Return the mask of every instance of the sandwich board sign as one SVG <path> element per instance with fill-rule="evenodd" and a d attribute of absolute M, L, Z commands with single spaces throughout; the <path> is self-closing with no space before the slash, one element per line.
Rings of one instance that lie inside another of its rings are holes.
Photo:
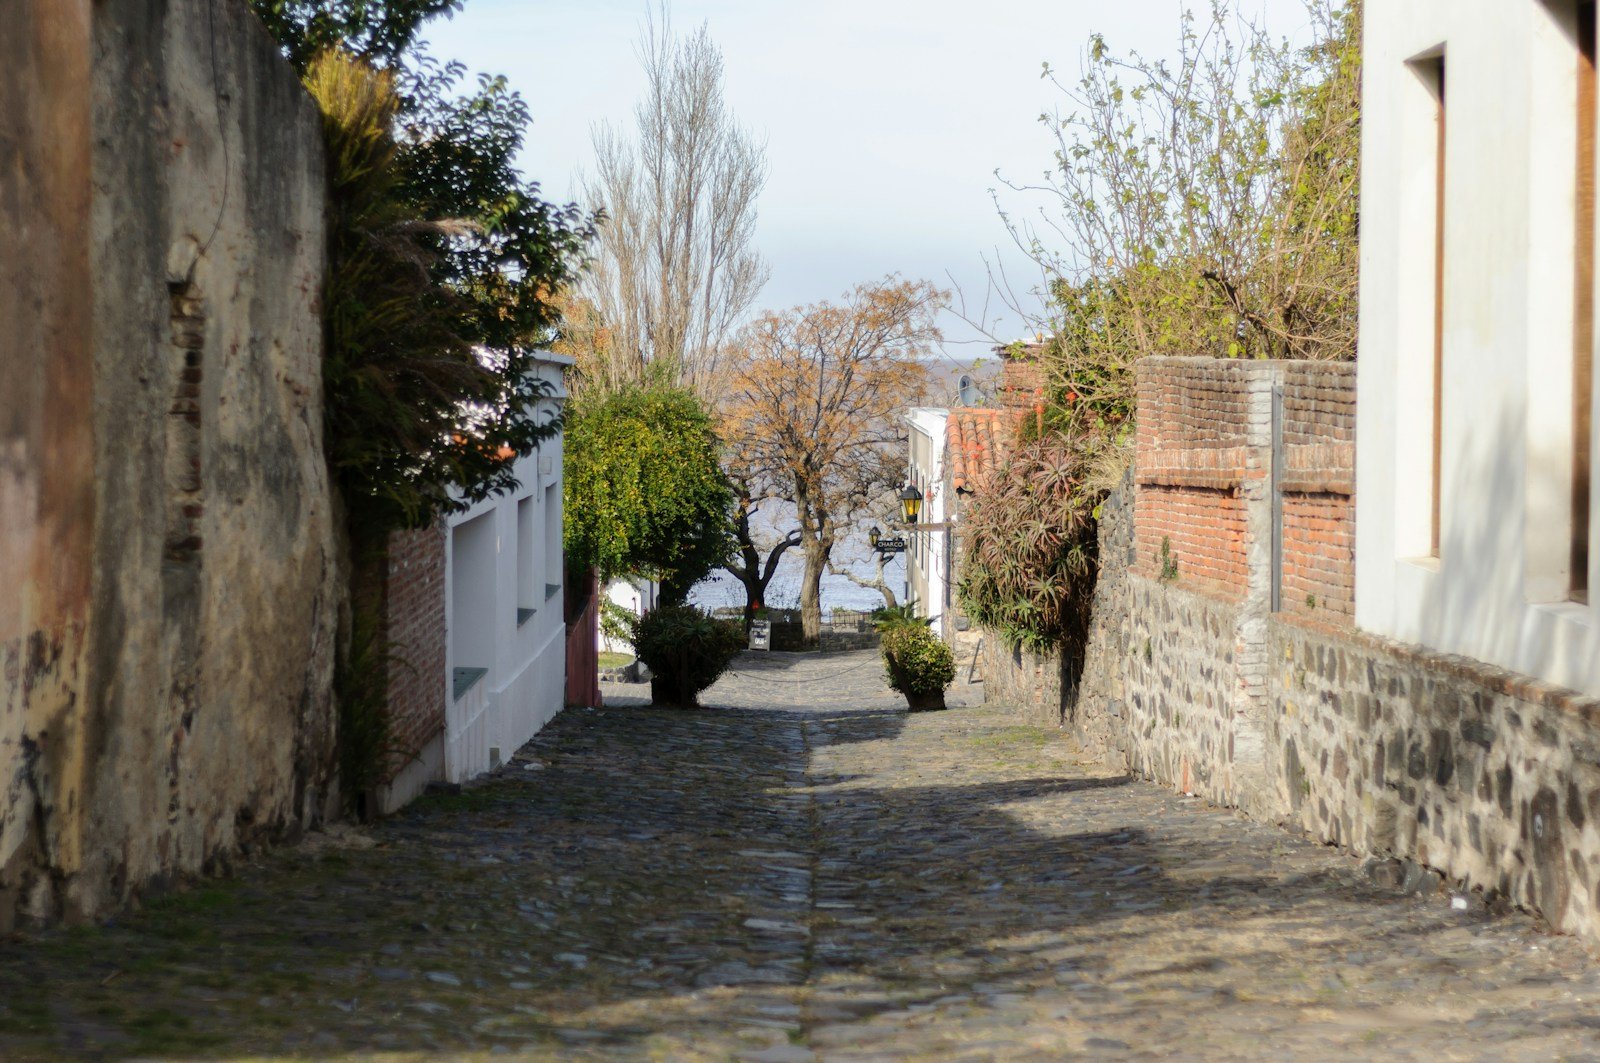
<path fill-rule="evenodd" d="M 751 624 L 749 634 L 749 650 L 770 650 L 770 621 L 762 620 L 753 620 Z"/>

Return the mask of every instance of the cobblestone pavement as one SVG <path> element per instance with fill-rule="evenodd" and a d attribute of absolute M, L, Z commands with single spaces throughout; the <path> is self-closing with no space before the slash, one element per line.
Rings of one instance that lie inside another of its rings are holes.
<path fill-rule="evenodd" d="M 1600 1059 L 1600 966 L 1575 940 L 1545 935 L 1528 918 L 1452 908 L 1448 893 L 1417 899 L 1373 887 L 1351 857 L 1077 762 L 1058 735 L 1015 724 L 1000 708 L 968 707 L 908 716 L 882 686 L 874 654 L 745 658 L 696 714 L 644 709 L 639 688 L 610 687 L 613 708 L 564 713 L 499 776 L 458 795 L 431 798 L 367 833 L 337 833 L 245 865 L 234 877 L 171 896 L 109 926 L 16 937 L 0 947 L 0 1058 L 473 1059 L 512 1053 L 529 1058 L 789 1061 L 1248 1058 Z"/>

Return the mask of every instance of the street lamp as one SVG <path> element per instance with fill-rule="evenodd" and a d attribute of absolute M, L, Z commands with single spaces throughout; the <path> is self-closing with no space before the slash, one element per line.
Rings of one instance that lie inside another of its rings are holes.
<path fill-rule="evenodd" d="M 881 537 L 881 530 L 875 526 L 870 529 L 868 534 L 869 544 L 875 551 L 879 544 Z"/>
<path fill-rule="evenodd" d="M 913 524 L 917 522 L 923 497 L 922 493 L 912 484 L 908 483 L 899 494 L 904 522 L 908 524 Z"/>

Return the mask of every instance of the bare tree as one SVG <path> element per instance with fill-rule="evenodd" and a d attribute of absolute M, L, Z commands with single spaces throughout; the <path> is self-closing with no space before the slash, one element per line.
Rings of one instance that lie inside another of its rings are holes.
<path fill-rule="evenodd" d="M 724 429 L 737 463 L 775 495 L 793 504 L 804 563 L 800 603 L 804 638 L 813 642 L 821 635 L 820 583 L 836 545 L 905 473 L 906 436 L 901 414 L 927 391 L 927 374 L 919 360 L 940 338 L 932 319 L 947 295 L 925 282 L 911 283 L 890 278 L 880 283 L 859 285 L 840 306 L 825 302 L 762 317 L 746 332 L 747 361 L 740 366 L 730 388 Z"/>
<path fill-rule="evenodd" d="M 878 553 L 875 560 L 876 574 L 872 579 L 861 578 L 852 568 L 839 565 L 830 559 L 828 566 L 829 573 L 844 578 L 863 589 L 874 590 L 883 596 L 886 606 L 892 609 L 899 606 L 898 598 L 888 581 L 885 571 L 889 555 Z"/>
<path fill-rule="evenodd" d="M 606 214 L 583 290 L 607 330 L 607 345 L 593 370 L 601 386 L 640 379 L 653 371 L 714 401 L 724 384 L 723 354 L 770 273 L 754 246 L 756 201 L 768 175 L 764 147 L 736 122 L 723 97 L 723 56 L 703 25 L 687 38 L 674 38 L 665 4 L 648 17 L 638 52 L 647 77 L 647 93 L 636 109 L 633 139 L 604 123 L 593 134 L 598 170 L 586 196 Z"/>
<path fill-rule="evenodd" d="M 791 529 L 781 535 L 763 535 L 753 525 L 752 520 L 762 504 L 770 498 L 758 496 L 747 480 L 741 480 L 737 464 L 729 466 L 729 479 L 733 484 L 737 500 L 734 524 L 734 535 L 737 551 L 735 558 L 722 566 L 744 585 L 746 597 L 746 621 L 753 619 L 755 610 L 765 603 L 767 589 L 775 575 L 782 558 L 788 551 L 801 545 L 799 529 Z"/>

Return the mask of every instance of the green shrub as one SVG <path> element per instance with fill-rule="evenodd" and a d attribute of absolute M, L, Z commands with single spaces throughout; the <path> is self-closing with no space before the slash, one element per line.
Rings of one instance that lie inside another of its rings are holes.
<path fill-rule="evenodd" d="M 953 654 L 949 646 L 936 636 L 926 624 L 918 622 L 900 622 L 882 630 L 882 651 L 886 667 L 886 677 L 891 688 L 910 697 L 923 697 L 941 694 L 953 682 L 956 670 Z"/>
<path fill-rule="evenodd" d="M 652 672 L 652 699 L 657 705 L 698 708 L 698 694 L 717 680 L 746 643 L 742 625 L 736 621 L 718 620 L 691 606 L 661 606 L 645 614 L 635 626 L 635 651 Z"/>

